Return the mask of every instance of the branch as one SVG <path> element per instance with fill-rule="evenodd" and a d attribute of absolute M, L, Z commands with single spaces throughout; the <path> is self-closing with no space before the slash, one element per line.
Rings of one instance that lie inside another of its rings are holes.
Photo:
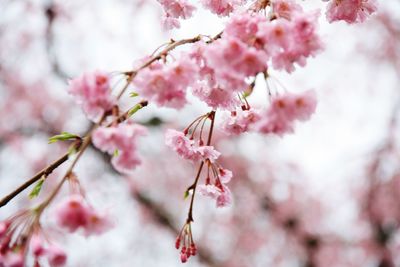
<path fill-rule="evenodd" d="M 191 200 L 188 215 L 187 219 L 187 223 L 193 222 L 193 208 L 194 200 L 196 189 L 200 176 L 202 169 L 204 165 L 204 161 L 202 161 L 199 167 L 194 183 L 191 187 L 193 189 L 193 193 L 191 197 Z M 207 117 L 211 119 L 211 123 L 208 138 L 207 142 L 207 146 L 209 146 L 211 143 L 212 135 L 214 127 L 215 117 L 215 111 L 211 111 Z"/>
<path fill-rule="evenodd" d="M 69 153 L 66 153 L 48 166 L 37 173 L 35 175 L 12 192 L 3 198 L 0 202 L 0 208 L 4 206 L 11 200 L 31 185 L 36 182 L 42 177 L 44 176 L 46 177 L 50 174 L 57 168 L 69 159 Z M 76 150 L 77 149 L 81 148 L 79 142 L 76 146 Z"/>

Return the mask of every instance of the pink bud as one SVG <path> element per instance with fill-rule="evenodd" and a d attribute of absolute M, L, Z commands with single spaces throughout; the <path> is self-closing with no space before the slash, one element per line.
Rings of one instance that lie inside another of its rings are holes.
<path fill-rule="evenodd" d="M 194 257 L 197 253 L 197 249 L 194 243 L 192 243 L 190 249 L 192 257 L 193 255 Z"/>
<path fill-rule="evenodd" d="M 9 248 L 9 244 L 11 240 L 11 236 L 5 236 L 1 243 L 0 244 L 0 254 L 5 255 Z"/>
<path fill-rule="evenodd" d="M 179 249 L 180 247 L 180 236 L 178 236 L 176 240 L 175 245 L 176 249 Z"/>
<path fill-rule="evenodd" d="M 184 263 L 187 261 L 187 257 L 186 253 L 181 253 L 180 258 L 181 256 L 181 262 Z"/>
<path fill-rule="evenodd" d="M 67 256 L 64 251 L 60 248 L 56 246 L 53 246 L 49 247 L 47 252 L 49 264 L 52 267 L 61 267 L 65 265 L 67 260 Z"/>
<path fill-rule="evenodd" d="M 183 246 L 181 250 L 182 255 L 183 254 L 186 253 L 186 246 Z"/>
<path fill-rule="evenodd" d="M 32 250 L 32 251 L 35 257 L 38 257 L 44 254 L 45 253 L 45 249 L 42 245 L 42 241 L 41 238 L 36 235 L 33 235 L 30 243 Z"/>

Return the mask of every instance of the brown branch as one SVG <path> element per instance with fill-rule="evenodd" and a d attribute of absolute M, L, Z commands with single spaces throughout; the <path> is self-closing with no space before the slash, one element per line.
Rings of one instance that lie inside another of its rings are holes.
<path fill-rule="evenodd" d="M 0 208 L 4 206 L 15 197 L 31 185 L 39 180 L 41 177 L 46 176 L 46 177 L 50 174 L 57 168 L 69 159 L 69 153 L 66 153 L 48 166 L 37 173 L 35 175 L 12 192 L 3 198 L 0 202 Z"/>
<path fill-rule="evenodd" d="M 191 200 L 187 219 L 187 223 L 193 222 L 193 208 L 194 200 L 196 189 L 200 176 L 202 169 L 204 165 L 204 161 L 202 161 L 199 167 L 195 180 L 193 184 L 190 188 L 192 188 L 193 192 L 192 197 L 191 195 Z M 207 146 L 209 146 L 211 143 L 212 136 L 214 127 L 215 117 L 215 111 L 211 111 L 208 117 L 211 119 L 211 123 L 209 133 L 207 142 Z"/>
<path fill-rule="evenodd" d="M 198 36 L 192 38 L 184 39 L 177 41 L 171 40 L 171 43 L 164 49 L 151 58 L 139 67 L 136 69 L 131 71 L 127 71 L 122 74 L 124 74 L 128 76 L 128 81 L 130 81 L 136 76 L 139 71 L 150 66 L 150 65 L 156 61 L 161 59 L 167 56 L 169 52 L 170 52 L 179 46 L 186 44 L 198 42 L 202 40 L 202 36 L 198 34 Z M 220 38 L 221 38 L 223 32 L 220 32 L 215 36 L 211 38 L 210 39 L 207 43 L 210 43 Z M 127 88 L 126 86 L 120 93 L 117 97 L 121 97 L 125 92 Z"/>
<path fill-rule="evenodd" d="M 31 178 L 25 182 L 16 189 L 0 200 L 0 208 L 6 205 L 10 201 L 30 186 L 39 180 L 43 176 L 47 177 L 50 174 L 57 168 L 69 159 L 69 153 L 65 153 L 65 154 L 49 165 L 37 173 Z M 91 134 L 93 131 L 100 123 L 92 126 L 92 129 L 85 134 L 84 141 L 83 145 L 81 140 L 76 140 L 75 148 L 79 154 L 78 155 L 67 172 L 64 176 L 60 184 L 64 183 L 68 176 L 79 159 L 84 150 L 89 146 L 91 139 Z M 120 123 L 128 119 L 128 115 L 131 109 L 125 112 L 116 119 L 116 123 Z M 139 105 L 141 109 L 149 104 L 145 99 L 134 106 L 133 108 Z M 105 127 L 109 127 L 113 124 L 111 123 Z M 101 122 L 105 119 L 103 118 Z"/>

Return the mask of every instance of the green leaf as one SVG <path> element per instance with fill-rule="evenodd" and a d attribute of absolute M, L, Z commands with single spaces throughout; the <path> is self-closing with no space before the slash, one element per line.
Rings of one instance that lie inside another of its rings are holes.
<path fill-rule="evenodd" d="M 65 141 L 73 139 L 77 139 L 81 138 L 77 135 L 71 133 L 65 132 L 60 133 L 62 134 L 56 135 L 55 135 L 49 138 L 49 144 L 56 143 L 54 142 L 61 141 Z"/>
<path fill-rule="evenodd" d="M 184 194 L 184 200 L 186 200 L 189 196 L 189 190 L 186 190 Z"/>
<path fill-rule="evenodd" d="M 144 107 L 143 106 L 141 103 L 136 104 L 133 108 L 131 108 L 128 112 L 128 117 L 130 117 L 134 114 L 139 110 Z"/>
<path fill-rule="evenodd" d="M 131 92 L 130 95 L 130 97 L 135 97 L 139 96 L 139 94 L 135 92 Z"/>
<path fill-rule="evenodd" d="M 37 182 L 35 186 L 32 190 L 29 195 L 29 198 L 32 199 L 38 196 L 41 190 L 43 184 L 46 178 L 46 177 L 44 174 L 41 179 Z"/>

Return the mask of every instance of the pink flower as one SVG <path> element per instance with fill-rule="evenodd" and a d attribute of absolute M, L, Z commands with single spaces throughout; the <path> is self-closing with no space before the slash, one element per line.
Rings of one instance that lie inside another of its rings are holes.
<path fill-rule="evenodd" d="M 180 23 L 178 19 L 168 16 L 164 16 L 162 20 L 163 25 L 165 30 L 170 30 L 174 28 L 178 28 L 180 27 Z"/>
<path fill-rule="evenodd" d="M 98 235 L 103 233 L 108 230 L 113 226 L 110 220 L 104 215 L 97 213 L 92 207 L 87 204 L 82 196 L 78 195 L 72 195 L 66 199 L 57 207 L 56 216 L 57 221 L 58 225 L 66 229 L 70 232 L 75 232 L 80 228 L 84 229 L 85 235 Z"/>
<path fill-rule="evenodd" d="M 90 120 L 96 122 L 103 116 L 105 112 L 109 111 L 115 104 L 115 98 L 111 95 L 110 86 L 110 82 L 108 74 L 101 72 L 97 71 L 92 73 L 87 73 L 80 77 L 72 80 L 68 90 L 70 94 L 74 96 L 75 100 L 82 108 Z"/>
<path fill-rule="evenodd" d="M 308 120 L 315 111 L 317 102 L 316 101 L 316 95 L 314 90 L 309 90 L 299 94 L 288 93 L 274 98 L 269 108 L 266 113 L 255 126 L 257 130 L 263 133 L 274 133 L 280 135 L 293 132 L 293 125 L 295 120 L 304 121 Z"/>
<path fill-rule="evenodd" d="M 288 121 L 286 117 L 281 117 L 276 114 L 270 113 L 268 112 L 265 117 L 260 120 L 254 127 L 255 129 L 261 133 L 268 134 L 272 133 L 281 136 L 287 133 L 293 133 L 294 131 L 293 126 L 293 122 L 289 120 Z"/>
<path fill-rule="evenodd" d="M 197 68 L 192 60 L 186 56 L 182 55 L 179 60 L 177 60 L 169 64 L 165 64 L 158 62 L 154 63 L 149 67 L 140 71 L 133 81 L 134 86 L 139 94 L 160 106 L 170 107 L 180 109 L 186 104 L 186 89 L 196 81 Z"/>
<path fill-rule="evenodd" d="M 233 10 L 234 12 L 235 7 L 239 6 L 245 2 L 247 1 L 239 0 L 203 0 L 201 1 L 204 7 L 208 9 L 212 12 L 218 15 L 223 16 L 228 16 Z"/>
<path fill-rule="evenodd" d="M 43 245 L 43 241 L 41 237 L 40 237 L 36 234 L 34 235 L 33 235 L 30 242 L 30 246 L 34 256 L 37 257 L 44 255 L 46 252 L 46 250 Z"/>
<path fill-rule="evenodd" d="M 223 185 L 223 190 L 219 196 L 217 197 L 216 202 L 216 206 L 219 207 L 226 207 L 231 205 L 232 203 L 232 196 L 231 192 L 227 186 Z"/>
<path fill-rule="evenodd" d="M 93 144 L 101 150 L 115 156 L 113 156 L 112 163 L 115 169 L 122 173 L 126 173 L 130 172 L 142 162 L 137 154 L 137 138 L 146 134 L 146 129 L 140 125 L 129 123 L 121 123 L 116 126 L 110 127 L 99 127 L 93 134 Z"/>
<path fill-rule="evenodd" d="M 220 188 L 214 185 L 208 184 L 210 185 L 199 185 L 198 188 L 200 194 L 204 196 L 210 197 L 216 201 L 216 206 L 219 207 L 226 207 L 232 204 L 232 196 L 231 192 L 227 186 L 223 185 Z"/>
<path fill-rule="evenodd" d="M 221 182 L 222 183 L 224 184 L 229 183 L 233 176 L 232 171 L 231 171 L 227 169 L 219 168 L 219 178 Z"/>
<path fill-rule="evenodd" d="M 218 87 L 210 87 L 206 85 L 200 85 L 193 88 L 193 94 L 208 105 L 210 107 L 214 109 L 225 109 L 230 110 L 234 109 L 242 103 L 239 100 L 236 95 L 231 92 Z"/>
<path fill-rule="evenodd" d="M 83 196 L 78 195 L 73 195 L 61 202 L 58 206 L 56 210 L 56 216 L 57 224 L 62 227 L 67 229 L 70 232 L 75 232 L 78 228 L 82 227 L 86 227 L 88 223 L 88 217 L 89 211 L 87 206 L 84 202 Z"/>
<path fill-rule="evenodd" d="M 65 252 L 60 248 L 57 246 L 51 245 L 47 250 L 47 254 L 49 265 L 52 267 L 61 267 L 65 265 L 67 261 L 67 256 Z"/>
<path fill-rule="evenodd" d="M 331 0 L 328 5 L 326 14 L 328 22 L 332 22 L 340 20 L 346 21 L 348 23 L 356 23 L 365 21 L 366 18 L 377 10 L 377 5 L 375 0 Z"/>
<path fill-rule="evenodd" d="M 217 199 L 221 192 L 219 188 L 214 185 L 208 184 L 210 185 L 199 185 L 198 187 L 198 191 L 201 195 L 209 197 L 213 199 Z"/>
<path fill-rule="evenodd" d="M 218 40 L 207 46 L 203 53 L 205 61 L 208 67 L 212 69 L 213 71 L 215 82 L 222 88 L 232 93 L 243 91 L 247 88 L 246 78 L 255 76 L 258 73 L 266 70 L 268 57 L 263 51 L 248 46 L 237 38 L 224 37 L 224 38 Z"/>
<path fill-rule="evenodd" d="M 287 93 L 281 96 L 274 98 L 271 104 L 270 108 L 270 112 L 276 114 L 280 117 L 284 117 L 291 121 L 295 120 L 299 120 L 304 121 L 308 120 L 315 111 L 317 102 L 316 101 L 316 94 L 314 90 L 308 90 L 300 94 Z"/>
<path fill-rule="evenodd" d="M 185 0 L 157 0 L 162 6 L 167 16 L 169 16 L 173 18 L 181 18 L 186 19 L 191 17 L 193 13 L 193 12 L 196 8 L 187 1 Z"/>
<path fill-rule="evenodd" d="M 167 146 L 171 148 L 180 156 L 185 159 L 193 160 L 197 160 L 197 151 L 193 140 L 189 140 L 183 133 L 172 129 L 168 129 L 166 132 L 165 137 L 165 142 Z"/>
<path fill-rule="evenodd" d="M 264 15 L 257 13 L 243 12 L 245 13 L 239 13 L 234 15 L 228 22 L 225 29 L 223 34 L 223 38 L 227 37 L 230 38 L 237 38 L 242 42 L 257 49 L 261 48 L 265 45 L 263 43 L 259 43 L 263 40 L 257 38 L 257 34 L 260 29 L 261 25 L 266 25 L 270 23 Z"/>
<path fill-rule="evenodd" d="M 279 18 L 284 18 L 288 20 L 290 20 L 295 13 L 298 13 L 303 11 L 302 7 L 294 1 L 292 0 L 275 0 L 273 1 L 272 2 L 272 9 L 274 13 L 275 16 Z"/>
<path fill-rule="evenodd" d="M 232 113 L 228 116 L 225 117 L 221 127 L 223 131 L 229 135 L 238 135 L 242 133 L 246 132 L 250 130 L 250 126 L 256 122 L 260 119 L 260 116 L 258 112 L 253 109 L 242 111 Z"/>
<path fill-rule="evenodd" d="M 213 146 L 201 146 L 197 148 L 197 151 L 205 161 L 207 159 L 212 163 L 214 163 L 218 158 L 221 154 L 221 153 L 216 150 L 215 150 Z"/>
<path fill-rule="evenodd" d="M 292 10 L 290 14 L 290 20 L 280 17 L 268 23 L 257 23 L 257 31 L 254 30 L 256 38 L 252 38 L 257 40 L 257 44 L 262 47 L 268 58 L 268 59 L 272 61 L 272 66 L 277 69 L 284 69 L 288 72 L 292 72 L 296 63 L 301 66 L 305 66 L 307 57 L 313 56 L 322 49 L 322 43 L 317 33 L 317 23 L 319 15 L 318 11 L 307 13 L 300 12 L 300 9 L 294 8 L 295 12 Z"/>
<path fill-rule="evenodd" d="M 99 214 L 93 211 L 91 211 L 88 215 L 88 222 L 84 230 L 85 230 L 85 235 L 89 236 L 90 235 L 99 235 L 104 233 L 111 229 L 114 225 L 110 220 L 109 217 L 103 214 Z"/>
<path fill-rule="evenodd" d="M 189 139 L 181 132 L 171 129 L 167 129 L 165 136 L 165 142 L 167 146 L 171 148 L 180 156 L 185 159 L 196 161 L 201 159 L 204 160 L 208 160 L 213 163 L 221 154 L 211 146 L 202 146 L 196 145 L 194 141 Z"/>

